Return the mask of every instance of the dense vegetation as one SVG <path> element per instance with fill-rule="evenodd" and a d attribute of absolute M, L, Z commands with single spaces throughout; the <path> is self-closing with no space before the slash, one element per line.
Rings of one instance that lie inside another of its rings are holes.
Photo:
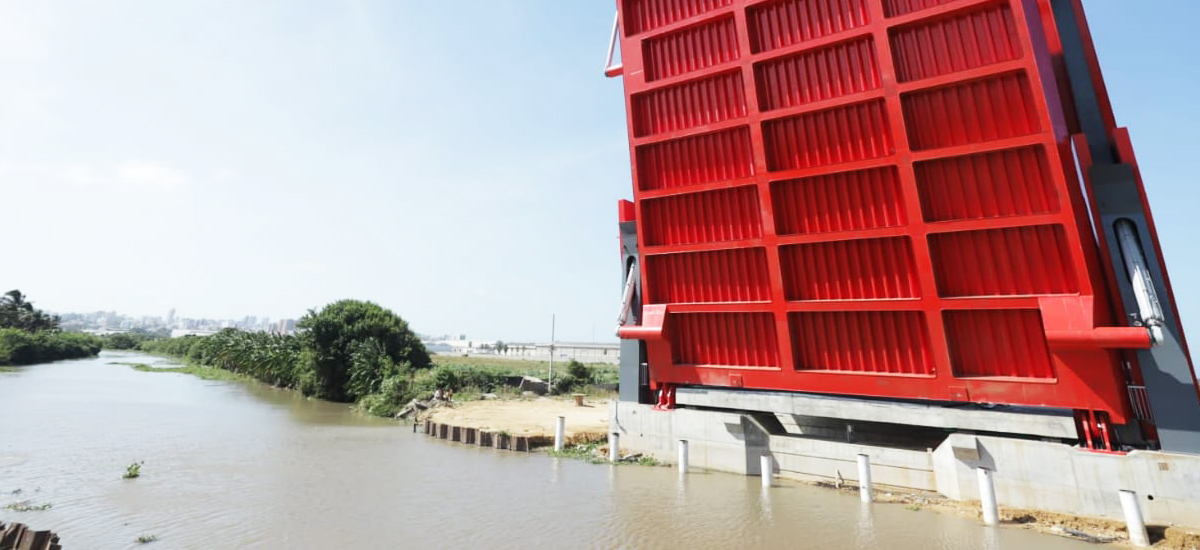
<path fill-rule="evenodd" d="M 34 308 L 25 295 L 18 290 L 12 290 L 0 297 L 0 365 L 22 365 L 66 359 L 82 358 L 96 355 L 102 346 L 99 339 L 89 335 L 61 332 L 59 328 L 59 318 Z"/>
<path fill-rule="evenodd" d="M 388 415 L 423 390 L 418 383 L 418 374 L 433 366 L 424 346 L 400 316 L 371 302 L 344 300 L 328 305 L 319 311 L 311 310 L 296 325 L 302 330 L 295 336 L 247 332 L 231 329 L 206 337 L 190 336 L 143 341 L 140 345 L 141 350 L 180 357 L 195 363 L 248 375 L 277 386 L 297 389 L 307 395 L 335 401 L 358 402 L 362 408 L 374 414 Z M 430 377 L 424 376 L 421 381 L 426 383 Z"/>
<path fill-rule="evenodd" d="M 101 336 L 102 345 L 103 349 L 116 350 L 136 350 L 141 348 L 141 343 L 169 336 L 169 330 L 165 329 L 161 329 L 158 331 L 149 331 L 142 329 L 134 329 L 125 333 L 117 333 Z"/>
<path fill-rule="evenodd" d="M 50 331 L 31 332 L 10 328 L 0 328 L 0 365 L 25 365 L 67 359 L 73 359 L 94 356 L 100 351 L 101 346 L 99 338 L 85 334 Z"/>
<path fill-rule="evenodd" d="M 517 392 L 508 382 L 524 375 L 544 376 L 548 367 L 545 362 L 466 357 L 438 356 L 436 365 L 417 336 L 399 316 L 371 302 L 344 300 L 309 313 L 298 322 L 299 334 L 291 336 L 227 329 L 214 335 L 141 340 L 139 347 L 143 351 L 177 357 L 200 367 L 211 367 L 251 377 L 277 386 L 296 389 L 307 395 L 335 401 L 353 402 L 365 413 L 391 417 L 413 398 L 429 398 L 437 388 L 450 389 L 468 396 L 491 392 Z M 592 384 L 616 382 L 616 366 L 594 367 L 572 361 L 556 370 L 555 393 L 586 391 Z"/>

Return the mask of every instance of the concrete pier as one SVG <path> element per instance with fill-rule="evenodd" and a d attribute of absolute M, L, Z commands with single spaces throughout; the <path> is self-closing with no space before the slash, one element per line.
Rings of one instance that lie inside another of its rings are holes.
<path fill-rule="evenodd" d="M 976 470 L 979 487 L 983 521 L 986 525 L 999 525 L 999 517 L 992 470 L 984 467 L 978 467 Z"/>
<path fill-rule="evenodd" d="M 1136 492 L 1127 490 L 1119 490 L 1119 497 L 1126 523 L 1129 536 L 1132 543 L 1138 547 L 1149 547 L 1150 544 L 1148 535 L 1141 512 Z"/>
<path fill-rule="evenodd" d="M 688 470 L 688 441 L 680 439 L 678 443 L 678 467 L 680 474 L 686 474 Z"/>
<path fill-rule="evenodd" d="M 871 469 L 869 455 L 861 453 L 857 455 L 857 460 L 859 483 L 859 489 L 861 502 L 868 503 L 872 502 L 872 485 L 870 467 Z"/>

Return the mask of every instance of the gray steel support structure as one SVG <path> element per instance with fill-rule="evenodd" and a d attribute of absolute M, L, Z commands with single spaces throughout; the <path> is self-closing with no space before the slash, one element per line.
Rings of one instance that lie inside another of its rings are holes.
<path fill-rule="evenodd" d="M 632 339 L 622 339 L 620 343 L 619 396 L 620 401 L 648 404 L 653 403 L 653 397 L 649 387 L 648 365 L 644 341 Z M 639 269 L 640 257 L 638 251 L 636 221 L 628 221 L 619 223 L 622 260 L 622 285 L 626 282 L 631 271 Z M 640 324 L 642 308 L 641 299 L 642 295 L 641 278 L 635 275 L 635 286 L 628 315 L 624 322 L 633 325 Z"/>
<path fill-rule="evenodd" d="M 1063 48 L 1063 61 L 1069 77 L 1071 97 L 1093 162 L 1087 175 L 1091 185 L 1090 194 L 1099 215 L 1093 222 L 1097 237 L 1106 243 L 1121 298 L 1121 317 L 1136 325 L 1145 324 L 1144 314 L 1139 309 L 1131 274 L 1127 270 L 1117 231 L 1117 222 L 1125 220 L 1133 224 L 1155 293 L 1160 298 L 1162 339 L 1151 348 L 1134 352 L 1143 377 L 1161 448 L 1170 451 L 1200 454 L 1200 401 L 1190 360 L 1181 343 L 1181 326 L 1168 289 L 1149 225 L 1134 167 L 1120 159 L 1106 124 L 1083 37 L 1081 24 L 1073 0 L 1050 0 Z"/>

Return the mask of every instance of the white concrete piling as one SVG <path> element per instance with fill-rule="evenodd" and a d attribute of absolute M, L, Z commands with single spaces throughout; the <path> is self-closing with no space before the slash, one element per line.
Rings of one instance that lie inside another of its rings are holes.
<path fill-rule="evenodd" d="M 857 457 L 859 484 L 859 489 L 861 502 L 868 503 L 872 502 L 872 485 L 870 467 L 870 459 L 868 455 L 864 454 L 858 454 Z"/>
<path fill-rule="evenodd" d="M 999 525 L 999 518 L 992 471 L 983 467 L 976 468 L 978 480 L 980 497 L 984 523 L 988 525 Z"/>
<path fill-rule="evenodd" d="M 618 462 L 620 458 L 619 449 L 619 433 L 614 432 L 609 435 L 609 461 L 613 463 Z"/>
<path fill-rule="evenodd" d="M 772 483 L 772 468 L 770 456 L 765 454 L 760 457 L 760 470 L 762 485 L 764 489 L 770 488 Z"/>
<path fill-rule="evenodd" d="M 557 416 L 555 431 L 554 450 L 557 451 L 562 451 L 564 447 L 565 433 L 565 416 Z"/>
<path fill-rule="evenodd" d="M 686 474 L 689 466 L 688 461 L 688 441 L 683 439 L 678 441 L 678 466 L 680 474 Z"/>
<path fill-rule="evenodd" d="M 1130 539 L 1133 544 L 1138 547 L 1150 547 L 1149 538 L 1140 509 L 1136 491 L 1120 490 L 1120 501 L 1123 511 Z"/>

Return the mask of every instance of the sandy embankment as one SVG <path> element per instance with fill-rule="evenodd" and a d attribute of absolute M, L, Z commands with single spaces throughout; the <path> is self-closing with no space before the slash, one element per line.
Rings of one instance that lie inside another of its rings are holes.
<path fill-rule="evenodd" d="M 568 442 L 584 439 L 603 439 L 608 431 L 608 417 L 609 403 L 605 401 L 587 401 L 583 407 L 576 406 L 573 400 L 539 398 L 531 400 L 485 400 L 456 403 L 451 407 L 439 407 L 428 411 L 424 417 L 437 423 L 496 432 L 506 432 L 515 436 L 542 436 L 553 437 L 557 416 L 564 416 L 566 435 Z"/>

